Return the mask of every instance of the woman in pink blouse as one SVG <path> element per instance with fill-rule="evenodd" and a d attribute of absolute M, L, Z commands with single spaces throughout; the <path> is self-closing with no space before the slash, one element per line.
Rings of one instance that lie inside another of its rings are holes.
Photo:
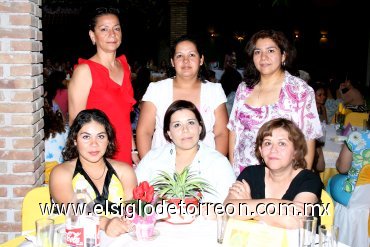
<path fill-rule="evenodd" d="M 308 152 L 305 158 L 307 162 L 307 168 L 311 169 L 313 161 L 315 148 L 315 139 L 322 136 L 322 132 L 319 117 L 317 111 L 314 91 L 306 82 L 299 78 L 291 75 L 286 69 L 290 66 L 294 57 L 294 50 L 285 36 L 282 32 L 271 30 L 262 30 L 253 35 L 246 47 L 248 62 L 246 72 L 245 81 L 240 84 L 236 93 L 235 99 L 228 125 L 230 130 L 229 141 L 229 149 L 230 161 L 233 165 L 235 173 L 238 174 L 247 166 L 260 164 L 255 156 L 255 142 L 257 133 L 260 127 L 266 122 L 272 119 L 279 118 L 285 118 L 293 121 L 301 130 L 305 136 L 308 148 Z"/>

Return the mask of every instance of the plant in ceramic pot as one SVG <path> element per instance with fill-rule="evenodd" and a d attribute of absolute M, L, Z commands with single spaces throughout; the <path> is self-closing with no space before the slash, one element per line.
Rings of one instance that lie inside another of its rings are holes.
<path fill-rule="evenodd" d="M 193 172 L 190 171 L 190 167 L 186 167 L 181 173 L 176 172 L 172 175 L 162 170 L 157 177 L 153 181 L 153 185 L 158 197 L 164 199 L 167 203 L 171 204 L 175 204 L 178 209 L 180 206 L 181 202 L 186 205 L 191 204 L 198 207 L 199 201 L 202 197 L 202 192 L 207 192 L 211 193 L 214 191 L 213 189 L 206 180 L 198 176 Z M 170 214 L 167 221 L 173 223 L 188 223 L 192 222 L 195 218 L 194 214 L 191 215 L 187 214 L 185 210 L 181 210 L 181 213 L 174 214 Z"/>

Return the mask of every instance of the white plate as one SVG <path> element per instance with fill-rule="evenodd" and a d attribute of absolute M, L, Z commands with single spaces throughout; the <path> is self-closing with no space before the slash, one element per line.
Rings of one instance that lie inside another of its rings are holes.
<path fill-rule="evenodd" d="M 151 241 L 156 239 L 160 234 L 159 230 L 155 229 L 154 228 L 153 236 L 152 236 L 149 238 L 145 240 L 141 240 L 144 241 Z M 131 231 L 133 232 L 129 232 L 129 234 L 134 240 L 138 241 L 138 239 L 136 235 L 135 231 Z"/>

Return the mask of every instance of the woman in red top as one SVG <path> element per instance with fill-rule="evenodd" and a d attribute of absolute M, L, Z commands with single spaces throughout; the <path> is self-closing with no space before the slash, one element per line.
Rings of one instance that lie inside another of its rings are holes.
<path fill-rule="evenodd" d="M 122 32 L 118 16 L 119 10 L 110 8 L 97 8 L 95 16 L 91 19 L 89 35 L 92 42 L 96 47 L 97 53 L 89 59 L 79 59 L 68 87 L 69 115 L 69 123 L 72 123 L 77 114 L 82 110 L 95 108 L 101 110 L 107 114 L 116 132 L 118 150 L 113 159 L 125 162 L 129 164 L 138 163 L 139 159 L 137 155 L 136 148 L 132 135 L 130 120 L 130 113 L 135 102 L 131 82 L 130 68 L 124 55 L 116 57 L 116 52 L 121 43 L 122 37 Z"/>

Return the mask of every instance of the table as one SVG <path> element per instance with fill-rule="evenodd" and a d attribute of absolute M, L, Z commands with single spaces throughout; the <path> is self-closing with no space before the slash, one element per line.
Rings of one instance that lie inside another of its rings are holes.
<path fill-rule="evenodd" d="M 158 237 L 151 241 L 137 241 L 127 234 L 124 234 L 116 238 L 109 237 L 103 233 L 101 236 L 101 247 L 118 247 L 123 246 L 127 247 L 132 246 L 143 246 L 148 247 L 153 246 L 185 246 L 211 246 L 220 247 L 221 245 L 217 243 L 217 225 L 216 220 L 207 220 L 200 216 L 192 224 L 176 225 L 164 222 L 159 222 L 156 224 L 156 228 L 160 233 Z M 298 230 L 287 230 L 287 232 L 289 243 L 288 247 L 296 247 L 298 242 Z M 265 245 L 263 239 L 261 239 L 261 246 L 268 247 L 268 245 Z M 338 247 L 346 247 L 346 245 L 339 243 Z M 273 247 L 279 247 L 275 242 Z M 271 226 L 265 225 L 266 229 Z M 254 224 L 262 224 L 258 222 Z"/>
<path fill-rule="evenodd" d="M 336 161 L 338 157 L 343 144 L 343 142 L 338 142 L 333 140 L 337 135 L 336 136 L 335 124 L 331 124 L 326 126 L 326 131 L 325 146 L 323 147 L 323 151 L 325 163 L 325 171 L 320 173 L 320 176 L 325 186 L 326 186 L 328 181 L 330 177 L 336 175 L 334 174 L 338 174 L 336 167 Z"/>

